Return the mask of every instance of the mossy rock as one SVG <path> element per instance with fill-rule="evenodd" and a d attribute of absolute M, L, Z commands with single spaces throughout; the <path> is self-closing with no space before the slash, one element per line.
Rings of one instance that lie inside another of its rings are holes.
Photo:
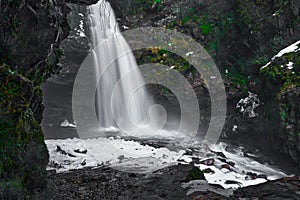
<path fill-rule="evenodd" d="M 31 108 L 31 104 L 34 98 L 35 89 L 32 82 L 11 69 L 10 66 L 3 64 L 0 68 L 0 149 L 1 153 L 0 160 L 0 177 L 2 181 L 2 189 L 0 195 L 6 195 L 6 192 L 11 190 L 15 191 L 16 184 L 9 184 L 14 180 L 20 180 L 21 188 L 28 192 L 33 192 L 32 189 L 40 188 L 45 186 L 46 174 L 46 168 L 48 161 L 48 152 L 43 139 L 43 135 L 39 124 L 34 117 Z M 11 199 L 15 199 L 12 195 Z"/>
<path fill-rule="evenodd" d="M 188 182 L 188 181 L 197 180 L 206 180 L 204 174 L 203 170 L 202 172 L 198 167 L 193 167 L 193 169 L 189 171 L 189 172 L 185 181 Z"/>
<path fill-rule="evenodd" d="M 20 200 L 24 199 L 24 195 L 23 187 L 21 181 L 17 180 L 13 180 L 15 181 L 0 182 L 0 199 L 11 200 Z"/>
<path fill-rule="evenodd" d="M 284 54 L 283 56 L 275 59 L 271 62 L 271 64 L 260 70 L 263 77 L 266 81 L 271 83 L 272 84 L 272 88 L 276 90 L 275 92 L 278 93 L 279 96 L 286 91 L 296 87 L 300 87 L 300 51 L 296 51 L 298 52 L 292 52 Z M 288 65 L 292 63 L 292 67 Z"/>

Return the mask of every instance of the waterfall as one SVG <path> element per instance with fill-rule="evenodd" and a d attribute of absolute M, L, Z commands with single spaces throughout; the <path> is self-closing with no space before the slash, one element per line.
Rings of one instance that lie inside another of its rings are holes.
<path fill-rule="evenodd" d="M 130 48 L 128 44 L 121 34 L 113 11 L 109 3 L 103 0 L 101 0 L 96 4 L 88 7 L 88 24 L 90 28 L 91 50 L 93 54 L 93 64 L 95 68 L 97 79 L 99 79 L 96 95 L 96 107 L 98 119 L 101 127 L 104 128 L 110 128 L 114 127 L 118 128 L 122 127 L 122 130 L 130 130 L 134 127 L 137 128 L 148 127 L 155 122 L 151 119 L 156 117 L 151 107 L 154 103 L 151 97 L 146 90 L 143 78 L 139 70 L 135 59 L 132 53 L 123 54 L 130 51 Z M 105 63 L 105 59 L 113 59 L 115 61 L 108 67 L 102 65 Z M 99 44 L 103 45 L 101 53 L 93 51 L 94 50 Z M 149 116 L 148 111 L 152 111 Z"/>

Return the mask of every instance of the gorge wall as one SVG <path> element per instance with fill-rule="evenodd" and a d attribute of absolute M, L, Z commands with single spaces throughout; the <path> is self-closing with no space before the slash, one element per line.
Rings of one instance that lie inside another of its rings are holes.
<path fill-rule="evenodd" d="M 67 37 L 69 30 L 69 26 L 67 22 L 67 16 L 68 12 L 67 1 L 45 0 L 17 0 L 11 1 L 5 0 L 0 2 L 0 110 L 0 199 L 25 199 L 24 195 L 32 193 L 36 191 L 44 189 L 46 185 L 46 168 L 48 161 L 48 152 L 44 142 L 43 134 L 40 125 L 42 118 L 43 109 L 42 100 L 42 93 L 40 86 L 46 79 L 60 70 L 60 60 L 63 54 L 62 49 L 58 46 L 62 40 Z M 86 1 L 81 0 L 77 1 L 73 0 L 69 3 L 90 4 L 97 2 L 96 0 Z"/>
<path fill-rule="evenodd" d="M 123 30 L 146 26 L 164 27 L 177 30 L 192 37 L 202 45 L 210 53 L 223 76 L 227 92 L 228 102 L 228 113 L 226 122 L 223 132 L 223 139 L 238 143 L 242 142 L 254 147 L 258 147 L 267 154 L 288 156 L 293 160 L 289 165 L 296 162 L 295 169 L 299 168 L 300 153 L 299 149 L 300 145 L 299 112 L 299 52 L 292 52 L 276 59 L 268 66 L 268 70 L 259 70 L 276 54 L 282 49 L 299 40 L 300 30 L 300 2 L 296 0 L 242 0 L 206 0 L 202 1 L 198 0 L 187 1 L 173 0 L 161 0 L 157 1 L 143 0 L 135 1 L 125 0 L 121 2 L 116 0 L 109 0 L 113 6 L 120 21 L 120 25 Z M 199 99 L 201 114 L 204 118 L 201 123 L 205 127 L 209 119 L 209 99 L 205 90 L 204 83 L 199 75 L 193 75 L 193 67 L 179 59 L 170 53 L 162 51 L 155 51 L 151 50 L 136 51 L 137 63 L 154 62 L 160 62 L 170 66 L 175 65 L 177 70 L 183 73 L 193 85 Z M 153 96 L 159 96 L 158 100 L 170 106 L 176 102 L 173 95 L 156 88 Z M 250 106 L 247 112 L 241 112 L 236 106 L 241 99 L 246 100 Z M 293 62 L 293 72 L 281 67 L 281 65 L 286 66 L 289 62 Z"/>

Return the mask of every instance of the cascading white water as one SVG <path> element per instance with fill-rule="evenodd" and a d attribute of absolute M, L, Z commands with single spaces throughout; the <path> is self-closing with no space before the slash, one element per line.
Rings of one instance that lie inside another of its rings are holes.
<path fill-rule="evenodd" d="M 144 86 L 140 87 L 141 85 L 145 85 L 143 78 L 140 73 L 135 59 L 132 53 L 121 55 L 125 52 L 129 52 L 130 48 L 125 39 L 119 33 L 118 25 L 113 11 L 109 3 L 103 0 L 100 0 L 97 4 L 93 5 L 88 8 L 88 17 L 90 29 L 91 45 L 91 50 L 93 54 L 93 64 L 95 67 L 97 79 L 100 78 L 97 89 L 96 100 L 97 113 L 101 127 L 106 128 L 115 127 L 125 129 L 130 129 L 133 127 L 149 126 L 152 122 L 148 113 L 153 103 L 152 99 L 148 94 Z M 99 44 L 104 45 L 100 48 L 105 48 L 105 51 L 101 51 L 101 55 L 94 50 Z M 109 67 L 102 65 L 105 63 L 105 59 L 114 60 Z"/>

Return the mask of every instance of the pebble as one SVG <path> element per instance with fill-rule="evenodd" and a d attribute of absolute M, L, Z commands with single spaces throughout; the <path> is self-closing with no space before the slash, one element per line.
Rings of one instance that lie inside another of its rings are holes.
<path fill-rule="evenodd" d="M 221 167 L 222 169 L 226 168 L 225 169 L 231 170 L 231 169 L 230 165 L 226 163 L 227 164 L 222 164 Z"/>
<path fill-rule="evenodd" d="M 216 161 L 212 158 L 208 158 L 210 159 L 207 159 L 200 161 L 200 164 L 209 165 L 207 166 L 212 166 L 215 162 Z"/>
<path fill-rule="evenodd" d="M 216 172 L 212 170 L 213 169 L 207 168 L 203 170 L 202 169 L 203 173 L 210 173 L 214 174 Z"/>

